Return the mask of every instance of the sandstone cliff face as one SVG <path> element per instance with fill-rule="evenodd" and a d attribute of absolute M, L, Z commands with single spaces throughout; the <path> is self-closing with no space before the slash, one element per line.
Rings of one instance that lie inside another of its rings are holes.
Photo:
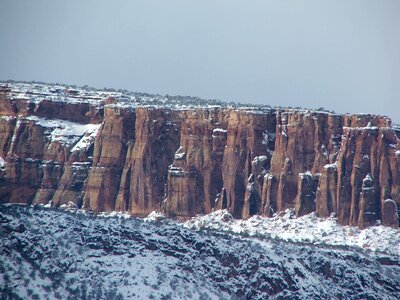
<path fill-rule="evenodd" d="M 111 211 L 115 209 L 115 201 L 118 191 L 121 173 L 123 168 L 129 141 L 133 139 L 135 135 L 135 112 L 131 110 L 124 110 L 110 106 L 105 112 L 105 119 L 99 130 L 94 146 L 93 163 L 88 178 L 85 190 L 84 203 L 84 208 L 89 208 L 97 212 L 104 211 Z"/>
<path fill-rule="evenodd" d="M 160 209 L 161 203 L 164 198 L 168 171 L 168 167 L 172 162 L 176 148 L 179 143 L 179 136 L 181 119 L 179 115 L 175 112 L 168 110 L 149 108 L 138 108 L 136 111 L 136 125 L 131 129 L 135 130 L 135 140 L 130 140 L 122 173 L 121 183 L 117 199 L 117 210 L 126 211 L 136 215 L 146 215 L 155 210 Z"/>
<path fill-rule="evenodd" d="M 264 174 L 269 168 L 269 164 L 274 146 L 275 119 L 273 116 L 274 111 L 267 111 L 265 113 L 235 111 L 231 113 L 228 126 L 227 144 L 224 153 L 222 170 L 223 176 L 223 185 L 225 189 L 227 198 L 227 209 L 232 212 L 235 217 L 242 217 L 247 218 L 251 215 L 258 213 L 260 209 L 261 191 L 260 181 Z M 253 173 L 253 160 L 255 170 Z"/>
<path fill-rule="evenodd" d="M 74 145 L 70 144 L 56 136 L 52 136 L 47 125 L 43 125 L 36 119 L 31 119 L 11 117 L 1 117 L 0 124 L 2 135 L 1 144 L 2 150 L 0 154 L 3 162 L 1 198 L 3 202 L 30 203 L 47 203 L 52 199 L 54 192 L 59 188 L 59 181 L 63 173 L 64 166 L 71 154 L 71 151 Z M 55 127 L 54 131 L 59 130 Z"/>
<path fill-rule="evenodd" d="M 35 92 L 22 95 L 4 86 L 0 91 L 0 202 L 50 204 L 56 207 L 65 205 L 80 207 L 98 212 L 115 210 L 143 216 L 158 208 L 171 216 L 185 218 L 217 209 L 228 209 L 236 218 L 247 218 L 255 214 L 269 216 L 289 208 L 294 209 L 299 216 L 315 211 L 321 218 L 336 214 L 340 223 L 363 227 L 374 225 L 379 219 L 386 226 L 398 226 L 398 207 L 400 203 L 400 141 L 388 118 L 371 115 L 338 115 L 322 112 L 289 109 L 213 107 L 186 108 L 138 105 L 135 98 L 121 106 L 117 95 L 85 94 L 81 91 L 63 92 L 69 101 L 55 100 L 44 92 L 38 94 L 34 101 L 30 98 Z M 146 95 L 147 102 L 152 100 Z"/>
<path fill-rule="evenodd" d="M 227 113 L 217 109 L 211 109 L 209 110 L 196 110 L 182 111 L 181 116 L 182 120 L 179 145 L 173 157 L 173 161 L 168 170 L 167 187 L 165 203 L 165 209 L 169 214 L 184 217 L 195 215 L 201 213 L 210 213 L 214 207 L 217 194 L 222 190 L 222 170 L 223 154 L 226 141 Z"/>

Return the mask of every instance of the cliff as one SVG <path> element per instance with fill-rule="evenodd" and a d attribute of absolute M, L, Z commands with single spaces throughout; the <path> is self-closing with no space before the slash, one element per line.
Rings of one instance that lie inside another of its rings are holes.
<path fill-rule="evenodd" d="M 246 218 L 255 214 L 270 216 L 292 207 L 299 216 L 315 211 L 321 218 L 336 214 L 340 223 L 363 227 L 373 225 L 379 220 L 385 225 L 397 227 L 400 201 L 400 141 L 389 118 L 375 115 L 340 115 L 327 112 L 276 108 L 261 106 L 234 106 L 214 101 L 210 102 L 194 98 L 154 96 L 123 91 L 102 91 L 75 89 L 60 86 L 13 83 L 0 86 L 0 203 L 49 204 L 56 207 L 65 205 L 80 207 L 97 212 L 117 210 L 143 216 L 158 208 L 170 216 L 185 218 L 219 209 L 228 209 L 236 218 Z"/>

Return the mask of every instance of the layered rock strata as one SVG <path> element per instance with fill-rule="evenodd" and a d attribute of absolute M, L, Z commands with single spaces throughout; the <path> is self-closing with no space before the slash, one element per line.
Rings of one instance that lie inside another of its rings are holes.
<path fill-rule="evenodd" d="M 171 216 L 185 218 L 219 209 L 228 209 L 236 218 L 247 218 L 256 214 L 269 216 L 292 207 L 299 216 L 315 211 L 321 218 L 336 214 L 340 223 L 363 227 L 373 225 L 380 221 L 385 225 L 397 227 L 399 223 L 398 210 L 400 203 L 400 142 L 389 118 L 372 115 L 340 115 L 324 112 L 263 107 L 239 107 L 203 103 L 199 106 L 185 104 L 185 99 L 179 99 L 181 105 L 169 105 L 168 99 L 157 96 L 65 89 L 42 85 L 38 88 L 33 85 L 2 85 L 0 92 L 0 203 L 50 204 L 56 207 L 65 205 L 80 207 L 97 212 L 118 210 L 142 216 L 158 208 Z"/>

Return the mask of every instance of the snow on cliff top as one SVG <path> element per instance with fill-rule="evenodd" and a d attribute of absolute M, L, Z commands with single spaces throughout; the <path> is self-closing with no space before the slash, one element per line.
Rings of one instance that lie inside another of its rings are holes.
<path fill-rule="evenodd" d="M 186 110 L 196 108 L 206 108 L 210 109 L 223 107 L 224 108 L 239 109 L 242 111 L 253 114 L 262 114 L 273 111 L 275 109 L 283 109 L 292 112 L 302 112 L 306 114 L 316 113 L 320 113 L 332 115 L 339 115 L 331 111 L 329 111 L 322 108 L 318 109 L 306 109 L 298 107 L 294 108 L 267 105 L 247 104 L 232 102 L 226 102 L 214 99 L 203 99 L 198 97 L 186 96 L 177 96 L 153 94 L 142 93 L 119 89 L 96 89 L 86 86 L 82 87 L 78 87 L 74 85 L 70 86 L 61 84 L 51 84 L 32 82 L 33 83 L 10 81 L 0 81 L 0 90 L 6 91 L 10 92 L 13 98 L 17 100 L 27 100 L 34 103 L 38 103 L 44 100 L 73 103 L 89 103 L 95 106 L 100 106 L 104 104 L 101 100 L 111 97 L 115 99 L 115 102 L 107 104 L 107 106 L 114 107 L 134 108 L 139 106 L 142 107 L 157 107 L 170 108 L 176 110 Z M 373 116 L 373 114 L 369 114 L 359 113 L 358 116 L 366 115 Z"/>

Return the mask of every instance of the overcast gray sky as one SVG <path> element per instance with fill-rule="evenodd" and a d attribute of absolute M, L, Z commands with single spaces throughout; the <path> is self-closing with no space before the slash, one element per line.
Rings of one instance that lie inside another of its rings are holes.
<path fill-rule="evenodd" d="M 93 1 L 73 0 L 66 1 L 48 0 L 0 0 L 0 79 L 32 80 L 104 87 L 123 88 L 135 91 L 176 95 L 188 95 L 234 101 L 315 108 L 322 106 L 339 112 L 368 112 L 388 115 L 400 124 L 400 0 L 390 0 L 278 1 L 192 0 Z"/>

